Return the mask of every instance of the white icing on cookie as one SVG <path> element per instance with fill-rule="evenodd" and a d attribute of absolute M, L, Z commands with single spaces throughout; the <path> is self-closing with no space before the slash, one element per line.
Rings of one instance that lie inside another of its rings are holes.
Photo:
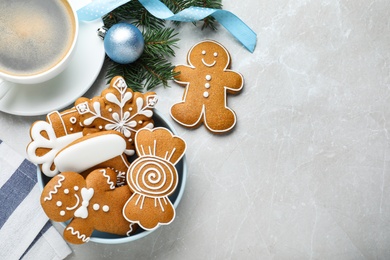
<path fill-rule="evenodd" d="M 53 190 L 49 192 L 48 196 L 44 198 L 44 201 L 51 200 L 52 200 L 53 197 L 52 196 L 53 194 L 57 194 L 58 190 L 58 187 L 59 189 L 62 185 L 62 183 L 65 179 L 65 176 L 61 175 L 58 175 L 59 178 L 57 183 L 58 184 L 54 185 Z"/>
<path fill-rule="evenodd" d="M 77 120 L 76 117 L 71 117 L 70 120 L 71 124 L 76 124 Z"/>
<path fill-rule="evenodd" d="M 202 62 L 205 66 L 209 67 L 213 67 L 216 63 L 215 59 L 212 63 L 208 63 L 205 61 L 204 60 L 202 57 Z"/>
<path fill-rule="evenodd" d="M 48 123 L 44 121 L 38 121 L 32 126 L 31 131 L 31 137 L 33 141 L 28 145 L 27 150 L 27 154 L 29 158 L 33 163 L 41 165 L 42 172 L 48 177 L 52 177 L 59 173 L 59 171 L 56 166 L 52 169 L 53 162 L 55 157 L 58 152 L 70 143 L 79 138 L 82 137 L 82 133 L 80 132 L 63 136 L 58 138 L 57 137 L 52 126 Z M 48 149 L 49 151 L 41 156 L 37 156 L 37 149 Z M 48 138 L 44 137 L 41 133 L 47 133 Z"/>
<path fill-rule="evenodd" d="M 90 237 L 88 237 L 84 234 L 82 234 L 78 231 L 75 231 L 73 227 L 67 227 L 66 230 L 71 232 L 72 235 L 76 235 L 78 239 L 82 240 L 84 242 L 88 242 L 90 239 Z"/>
<path fill-rule="evenodd" d="M 58 153 L 54 160 L 55 163 L 59 171 L 63 172 L 67 171 L 82 172 L 94 166 L 120 155 L 126 150 L 126 142 L 119 134 L 101 134 L 94 137 L 84 140 L 69 146 Z"/>
<path fill-rule="evenodd" d="M 100 170 L 100 171 L 107 180 L 107 183 L 110 187 L 110 189 L 115 189 L 115 183 L 112 181 L 111 180 L 109 175 L 107 175 L 107 171 L 104 169 Z"/>
<path fill-rule="evenodd" d="M 80 200 L 79 196 L 76 194 L 73 195 L 76 197 L 76 203 L 71 207 L 66 207 L 66 209 L 70 211 L 73 210 L 78 207 Z"/>
<path fill-rule="evenodd" d="M 130 111 L 124 111 L 124 108 L 133 96 L 133 92 L 128 92 L 126 84 L 123 78 L 118 78 L 113 85 L 116 89 L 120 95 L 119 99 L 115 94 L 111 93 L 107 93 L 104 97 L 107 101 L 116 105 L 120 107 L 120 112 L 114 112 L 110 114 L 111 118 L 110 117 L 106 117 L 101 114 L 101 109 L 99 101 L 92 104 L 93 110 L 89 107 L 88 101 L 79 104 L 76 107 L 80 114 L 90 113 L 94 116 L 88 118 L 83 121 L 83 124 L 87 126 L 91 125 L 96 119 L 100 118 L 108 122 L 104 127 L 105 130 L 115 130 L 122 133 L 126 138 L 130 137 L 131 132 L 136 132 L 135 127 L 137 126 L 137 122 L 133 118 L 139 115 L 143 115 L 149 118 L 153 117 L 153 111 L 150 109 L 153 108 L 157 102 L 157 96 L 153 95 L 149 96 L 145 105 L 142 97 L 138 97 L 135 101 L 136 101 L 137 109 L 133 115 Z"/>

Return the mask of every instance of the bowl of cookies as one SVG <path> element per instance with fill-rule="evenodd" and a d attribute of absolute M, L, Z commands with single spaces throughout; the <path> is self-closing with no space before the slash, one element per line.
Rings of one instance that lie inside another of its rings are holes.
<path fill-rule="evenodd" d="M 155 92 L 140 93 L 129 90 L 122 77 L 114 77 L 108 88 L 102 91 L 101 96 L 90 99 L 80 98 L 76 100 L 74 107 L 63 111 L 53 111 L 47 115 L 46 119 L 33 123 L 30 130 L 31 141 L 27 147 L 27 154 L 30 160 L 38 165 L 37 170 L 38 183 L 42 191 L 40 200 L 43 210 L 52 221 L 60 222 L 64 226 L 63 236 L 68 243 L 81 244 L 91 241 L 96 243 L 115 244 L 130 242 L 146 236 L 161 226 L 171 224 L 175 217 L 176 211 L 184 192 L 187 174 L 186 157 L 185 159 L 186 144 L 173 127 L 155 107 L 157 100 Z"/>

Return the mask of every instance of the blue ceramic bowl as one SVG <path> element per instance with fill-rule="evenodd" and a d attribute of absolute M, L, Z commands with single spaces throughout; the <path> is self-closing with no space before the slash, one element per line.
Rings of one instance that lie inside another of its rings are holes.
<path fill-rule="evenodd" d="M 138 227 L 136 233 L 128 237 L 126 236 L 120 236 L 103 232 L 100 232 L 95 230 L 91 236 L 90 241 L 103 244 L 117 244 L 130 242 L 141 238 L 149 234 L 154 231 L 148 231 L 141 229 L 143 228 Z M 180 161 L 175 165 L 179 176 L 179 180 L 178 185 L 175 191 L 169 198 L 173 204 L 176 209 L 183 195 L 185 187 L 187 175 L 187 167 L 186 156 L 184 155 Z M 174 135 L 178 135 L 172 124 L 169 123 L 161 114 L 158 110 L 154 109 L 154 115 L 153 117 L 156 127 L 164 127 L 170 130 Z M 43 190 L 43 188 L 48 182 L 50 178 L 43 174 L 38 166 L 37 171 L 38 184 L 41 190 Z M 68 224 L 65 222 L 61 223 L 64 227 Z"/>

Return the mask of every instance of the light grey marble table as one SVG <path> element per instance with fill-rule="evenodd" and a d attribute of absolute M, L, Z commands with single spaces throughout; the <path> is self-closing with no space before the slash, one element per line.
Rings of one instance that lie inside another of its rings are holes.
<path fill-rule="evenodd" d="M 173 83 L 171 88 L 158 88 L 159 102 L 156 108 L 174 124 L 180 136 L 187 141 L 188 179 L 185 194 L 177 210 L 177 216 L 174 222 L 135 242 L 118 245 L 105 245 L 90 243 L 80 246 L 72 246 L 73 252 L 69 259 L 286 259 L 390 259 L 390 253 L 390 68 L 390 1 L 384 0 L 369 1 L 359 0 L 350 1 L 322 0 L 272 1 L 256 0 L 240 1 L 224 0 L 224 7 L 242 18 L 258 35 L 258 45 L 252 55 L 221 27 L 217 33 L 192 29 L 194 25 L 188 24 L 180 28 L 180 42 L 173 63 L 184 63 L 187 52 L 192 45 L 207 38 L 221 42 L 232 53 L 233 69 L 241 72 L 245 78 L 245 86 L 241 94 L 228 97 L 228 105 L 237 112 L 238 122 L 232 134 L 220 136 L 212 135 L 202 126 L 194 131 L 178 126 L 169 116 L 169 107 L 181 99 L 184 89 Z M 29 139 L 28 130 L 32 122 L 44 116 L 24 117 L 0 113 L 0 138 L 24 155 Z M 99 93 L 105 87 L 104 70 L 85 96 L 91 97 Z"/>

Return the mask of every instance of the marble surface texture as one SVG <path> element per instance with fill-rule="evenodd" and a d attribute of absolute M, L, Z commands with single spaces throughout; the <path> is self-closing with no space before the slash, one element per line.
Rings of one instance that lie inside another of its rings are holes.
<path fill-rule="evenodd" d="M 72 246 L 73 253 L 68 259 L 319 259 L 390 259 L 390 253 L 390 15 L 390 1 L 386 0 L 317 0 L 272 1 L 258 0 L 237 1 L 223 0 L 224 8 L 242 18 L 259 36 L 255 53 L 250 53 L 222 27 L 217 32 L 194 30 L 192 23 L 179 28 L 181 40 L 173 64 L 185 63 L 187 50 L 202 39 L 214 39 L 225 45 L 232 55 L 233 70 L 241 72 L 245 79 L 244 90 L 238 95 L 229 95 L 228 104 L 237 114 L 238 122 L 233 132 L 222 136 L 213 135 L 202 126 L 195 130 L 188 130 L 176 124 L 169 116 L 169 107 L 180 100 L 184 89 L 173 82 L 170 88 L 157 88 L 160 98 L 157 107 L 175 126 L 179 135 L 187 141 L 188 177 L 186 189 L 174 222 L 135 242 L 118 245 L 104 245 L 91 243 L 81 246 Z M 29 139 L 28 130 L 31 123 L 44 116 L 24 117 L 0 113 L 0 137 L 23 155 Z M 105 87 L 104 70 L 85 96 L 91 97 L 98 94 Z"/>

